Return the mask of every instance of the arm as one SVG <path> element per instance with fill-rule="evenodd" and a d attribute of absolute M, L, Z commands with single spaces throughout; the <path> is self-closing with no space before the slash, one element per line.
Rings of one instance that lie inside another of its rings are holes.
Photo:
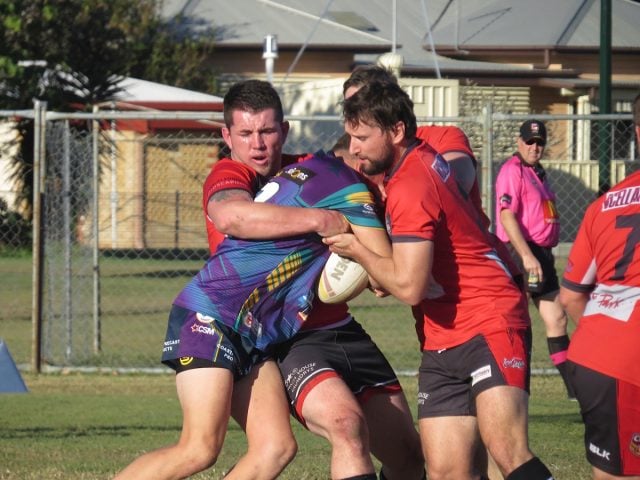
<path fill-rule="evenodd" d="M 474 162 L 471 156 L 462 152 L 452 151 L 441 154 L 442 156 L 449 164 L 454 172 L 455 177 L 458 184 L 466 193 L 470 192 L 473 185 L 476 180 L 476 174 L 477 174 Z"/>
<path fill-rule="evenodd" d="M 410 305 L 416 305 L 426 296 L 433 260 L 433 242 L 429 241 L 398 243 L 394 244 L 390 255 L 382 255 L 374 252 L 365 247 L 353 234 L 343 234 L 323 239 L 326 244 L 330 246 L 330 250 L 344 256 L 352 258 L 363 266 L 369 274 L 380 286 L 400 300 Z"/>
<path fill-rule="evenodd" d="M 353 232 L 356 237 L 366 248 L 379 255 L 384 256 L 390 256 L 392 251 L 388 237 L 385 230 L 358 226 L 356 225 L 350 225 Z M 382 286 L 373 278 L 370 275 L 369 279 L 370 287 L 378 296 L 384 296 L 388 295 L 388 292 L 384 291 Z"/>
<path fill-rule="evenodd" d="M 539 262 L 532 253 L 523 235 L 513 212 L 507 208 L 503 208 L 500 212 L 500 221 L 511 243 L 522 259 L 523 265 L 526 272 L 535 273 L 542 279 L 542 269 Z"/>
<path fill-rule="evenodd" d="M 222 233 L 245 239 L 270 239 L 315 232 L 322 236 L 346 232 L 350 226 L 343 215 L 335 211 L 297 207 L 291 207 L 255 202 L 248 192 L 240 189 L 232 189 L 219 191 L 210 197 L 207 206 L 207 213 L 217 230 Z"/>
<path fill-rule="evenodd" d="M 577 292 L 569 289 L 561 285 L 559 296 L 559 300 L 563 308 L 573 321 L 577 325 L 584 312 L 589 297 L 589 293 Z"/>

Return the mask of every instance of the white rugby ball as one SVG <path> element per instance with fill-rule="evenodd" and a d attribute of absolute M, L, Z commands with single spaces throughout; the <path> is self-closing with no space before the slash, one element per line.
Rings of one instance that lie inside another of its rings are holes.
<path fill-rule="evenodd" d="M 325 303 L 332 304 L 345 302 L 354 298 L 362 292 L 368 286 L 368 274 L 360 264 L 347 258 L 342 257 L 335 253 L 331 253 L 326 263 L 319 279 L 317 291 L 319 299 Z"/>

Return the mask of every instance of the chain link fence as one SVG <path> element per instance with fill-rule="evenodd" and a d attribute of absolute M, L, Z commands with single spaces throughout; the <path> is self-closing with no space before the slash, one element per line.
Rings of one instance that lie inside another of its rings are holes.
<path fill-rule="evenodd" d="M 27 219 L 31 209 L 17 199 L 23 187 L 10 178 L 12 166 L 20 159 L 10 127 L 17 112 L 0 112 L 3 119 L 0 139 L 0 268 L 0 336 L 8 345 L 16 363 L 33 368 L 152 370 L 165 371 L 158 365 L 168 314 L 173 298 L 203 264 L 208 256 L 200 187 L 214 162 L 224 154 L 224 146 L 215 130 L 152 131 L 118 128 L 115 119 L 150 118 L 150 113 L 102 112 L 98 114 L 41 114 L 40 134 L 35 136 L 34 188 L 33 223 Z M 562 241 L 567 247 L 574 237 L 586 205 L 597 196 L 601 154 L 611 168 L 610 179 L 612 185 L 629 172 L 635 155 L 631 115 L 610 115 L 594 129 L 596 116 L 536 116 L 548 123 L 549 139 L 544 164 L 557 195 L 562 224 Z M 392 299 L 378 299 L 365 293 L 353 302 L 352 311 L 400 372 L 414 372 L 419 362 L 418 346 L 409 309 Z M 435 119 L 460 126 L 467 132 L 480 163 L 479 177 L 488 214 L 493 217 L 493 182 L 501 162 L 513 153 L 520 123 L 529 117 L 495 114 L 488 110 L 483 116 Z M 292 153 L 330 149 L 343 131 L 339 117 L 295 117 L 285 151 Z M 152 118 L 220 121 L 219 114 L 163 113 Z M 539 352 L 534 352 L 533 368 L 550 368 L 542 332 Z M 21 112 L 32 117 L 38 126 L 38 112 Z"/>

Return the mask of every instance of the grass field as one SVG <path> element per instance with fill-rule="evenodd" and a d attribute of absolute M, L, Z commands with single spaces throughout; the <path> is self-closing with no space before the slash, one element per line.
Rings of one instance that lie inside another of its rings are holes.
<path fill-rule="evenodd" d="M 180 428 L 180 414 L 172 375 L 64 374 L 35 375 L 23 373 L 31 393 L 24 395 L 0 394 L 0 480 L 65 479 L 91 480 L 108 478 L 142 452 L 176 441 Z M 74 349 L 69 365 L 76 366 L 157 367 L 169 304 L 174 296 L 202 263 L 197 261 L 108 258 L 101 261 L 101 306 L 103 326 L 103 351 L 97 355 L 82 350 L 91 319 L 86 306 L 91 297 L 91 278 L 86 272 L 74 270 L 73 287 L 74 324 L 71 338 Z M 581 422 L 576 402 L 568 402 L 560 376 L 534 376 L 532 385 L 530 436 L 533 450 L 547 463 L 558 479 L 581 480 L 589 477 L 589 468 L 584 458 Z M 16 363 L 28 365 L 31 351 L 31 259 L 29 255 L 0 257 L 0 338 L 4 339 Z M 352 311 L 385 353 L 397 371 L 416 371 L 420 357 L 409 309 L 391 299 L 378 299 L 365 294 L 352 302 Z M 326 443 L 294 424 L 300 448 L 298 456 L 280 478 L 286 479 L 329 479 L 329 453 Z M 217 466 L 195 478 L 219 479 L 245 449 L 243 433 L 233 423 L 229 429 L 223 454 Z M 548 356 L 544 331 L 537 313 L 531 308 L 534 328 L 533 368 L 553 371 Z M 66 334 L 63 322 L 48 330 L 43 341 L 55 356 L 64 358 L 64 344 L 58 337 Z M 411 406 L 416 403 L 416 377 L 403 375 L 402 380 Z M 57 308 L 59 284 L 47 283 L 45 307 Z M 564 263 L 560 258 L 557 270 L 562 271 Z"/>
<path fill-rule="evenodd" d="M 25 373 L 24 378 L 30 390 L 28 394 L 0 394 L 0 480 L 41 480 L 46 479 L 85 480 L 108 479 L 140 453 L 175 441 L 179 435 L 181 418 L 172 375 L 123 375 L 51 374 L 36 376 Z M 576 403 L 568 401 L 559 376 L 538 376 L 533 378 L 530 408 L 530 434 L 532 450 L 544 460 L 558 480 L 583 480 L 589 478 L 590 470 L 584 458 L 581 421 Z M 280 479 L 329 479 L 329 449 L 324 441 L 310 434 L 294 422 L 294 429 L 299 445 L 299 454 Z M 199 479 L 220 479 L 245 449 L 243 432 L 231 422 L 220 461 L 213 468 L 192 478 Z M 416 396 L 416 377 L 403 377 L 402 383 L 413 408 Z"/>

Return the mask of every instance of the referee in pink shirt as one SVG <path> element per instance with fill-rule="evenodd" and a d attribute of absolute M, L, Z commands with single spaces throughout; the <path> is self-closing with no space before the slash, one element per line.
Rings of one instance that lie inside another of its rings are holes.
<path fill-rule="evenodd" d="M 567 330 L 567 317 L 558 299 L 559 285 L 552 248 L 559 242 L 559 219 L 555 203 L 555 195 L 546 177 L 546 173 L 540 162 L 547 142 L 547 131 L 543 122 L 536 120 L 528 120 L 521 125 L 515 153 L 502 164 L 496 182 L 496 216 L 499 220 L 496 224 L 497 236 L 506 243 L 513 257 L 529 280 L 527 290 L 545 325 L 550 358 L 559 371 L 565 383 L 569 398 L 574 399 L 574 393 L 567 376 L 565 364 L 569 345 Z"/>

